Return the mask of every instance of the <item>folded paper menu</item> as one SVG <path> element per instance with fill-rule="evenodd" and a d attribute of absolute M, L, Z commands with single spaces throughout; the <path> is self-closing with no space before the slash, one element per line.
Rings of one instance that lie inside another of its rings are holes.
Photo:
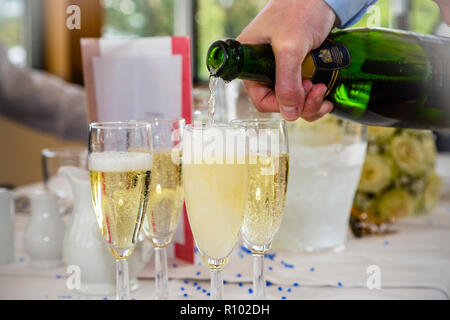
<path fill-rule="evenodd" d="M 192 87 L 190 41 L 189 37 L 157 37 L 153 38 L 109 39 L 87 38 L 81 39 L 84 79 L 87 98 L 88 116 L 89 122 L 121 121 L 140 119 L 169 118 L 184 118 L 187 124 L 191 122 L 192 110 Z M 171 246 L 168 249 L 168 256 L 174 256 L 189 262 L 194 263 L 194 242 L 185 209 Z"/>

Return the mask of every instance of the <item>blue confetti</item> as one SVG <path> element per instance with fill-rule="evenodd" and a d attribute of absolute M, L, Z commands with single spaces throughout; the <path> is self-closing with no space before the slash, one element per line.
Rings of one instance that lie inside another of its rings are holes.
<path fill-rule="evenodd" d="M 239 278 L 243 277 L 242 276 L 242 274 L 238 273 L 236 276 Z"/>
<path fill-rule="evenodd" d="M 25 260 L 25 258 L 24 257 L 20 257 L 19 260 L 19 262 L 24 262 Z"/>
<path fill-rule="evenodd" d="M 314 272 L 315 270 L 314 266 L 313 268 L 312 266 L 310 269 L 311 272 Z"/>
<path fill-rule="evenodd" d="M 269 281 L 266 281 L 266 286 L 268 287 L 272 285 L 273 284 Z"/>
<path fill-rule="evenodd" d="M 201 286 L 199 286 L 198 285 L 197 290 L 201 290 Z"/>
<path fill-rule="evenodd" d="M 208 291 L 205 289 L 203 289 L 202 292 L 205 293 Z"/>
<path fill-rule="evenodd" d="M 183 287 L 181 287 L 180 290 L 183 291 L 186 289 Z"/>
<path fill-rule="evenodd" d="M 251 250 L 250 250 L 243 245 L 240 247 L 241 250 L 248 254 L 252 254 Z"/>
<path fill-rule="evenodd" d="M 194 248 L 194 253 L 198 253 L 199 251 L 197 247 Z"/>
<path fill-rule="evenodd" d="M 226 284 L 229 282 L 225 280 L 224 281 L 223 279 L 223 283 Z"/>
<path fill-rule="evenodd" d="M 187 283 L 190 281 L 186 280 L 184 282 L 185 284 L 189 284 Z"/>
<path fill-rule="evenodd" d="M 251 288 L 248 289 L 249 294 L 252 294 L 253 293 L 253 289 Z"/>
<path fill-rule="evenodd" d="M 283 290 L 282 287 L 278 287 L 278 291 L 282 291 Z"/>
<path fill-rule="evenodd" d="M 281 297 L 282 300 L 286 300 L 286 297 L 284 296 Z"/>
<path fill-rule="evenodd" d="M 56 275 L 56 279 L 61 279 L 61 275 Z"/>
<path fill-rule="evenodd" d="M 183 296 L 186 297 L 189 295 L 186 293 L 184 293 Z"/>
<path fill-rule="evenodd" d="M 103 300 L 108 300 L 108 297 L 103 297 Z"/>
<path fill-rule="evenodd" d="M 266 253 L 264 256 L 264 257 L 269 259 L 269 260 L 273 261 L 276 256 L 276 254 L 274 253 Z"/>
<path fill-rule="evenodd" d="M 342 282 L 338 282 L 338 284 L 336 284 L 340 287 L 342 287 Z"/>
<path fill-rule="evenodd" d="M 292 291 L 290 287 L 289 289 L 288 287 L 287 292 L 291 292 Z"/>
<path fill-rule="evenodd" d="M 173 268 L 177 268 L 177 264 L 173 264 Z"/>
<path fill-rule="evenodd" d="M 244 285 L 242 284 L 244 283 L 240 282 L 238 283 L 239 287 L 242 287 Z"/>
<path fill-rule="evenodd" d="M 290 269 L 294 268 L 294 265 L 293 264 L 289 264 L 284 261 L 281 261 L 281 264 L 286 268 L 292 268 Z"/>
<path fill-rule="evenodd" d="M 293 286 L 296 287 L 300 286 L 299 285 L 299 283 L 298 282 L 294 282 Z"/>
<path fill-rule="evenodd" d="M 198 284 L 199 283 L 195 282 L 194 281 L 193 286 L 197 286 Z"/>
<path fill-rule="evenodd" d="M 196 271 L 196 275 L 199 276 L 201 276 L 199 275 L 201 274 L 199 270 L 197 273 Z"/>
<path fill-rule="evenodd" d="M 271 271 L 274 269 L 270 266 L 269 268 L 268 266 L 268 270 Z"/>
<path fill-rule="evenodd" d="M 131 298 L 131 300 L 138 300 L 135 298 Z"/>
<path fill-rule="evenodd" d="M 207 296 L 210 296 L 210 292 L 209 293 L 208 291 Z"/>
<path fill-rule="evenodd" d="M 387 246 L 388 244 L 389 246 L 389 241 L 385 240 L 383 243 L 383 245 Z"/>

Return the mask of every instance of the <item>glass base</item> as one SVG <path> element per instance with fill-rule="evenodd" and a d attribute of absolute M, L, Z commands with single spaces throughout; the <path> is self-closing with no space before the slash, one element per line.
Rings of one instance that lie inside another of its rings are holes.
<path fill-rule="evenodd" d="M 339 239 L 335 239 L 336 241 L 326 241 L 319 242 L 309 241 L 310 243 L 314 243 L 314 245 L 309 245 L 304 243 L 296 242 L 291 242 L 281 241 L 275 242 L 272 248 L 275 251 L 280 250 L 289 252 L 300 253 L 305 253 L 328 252 L 340 252 L 344 250 L 346 245 L 346 240 L 342 241 L 342 237 Z"/>
<path fill-rule="evenodd" d="M 340 244 L 328 247 L 321 247 L 317 248 L 311 247 L 299 248 L 301 249 L 297 251 L 308 253 L 317 253 L 336 252 L 342 252 L 345 248 L 346 247 L 345 243 L 341 244 Z"/>
<path fill-rule="evenodd" d="M 83 284 L 82 282 L 80 290 L 78 289 L 74 290 L 78 293 L 86 295 L 99 296 L 114 296 L 116 292 L 116 288 L 115 284 L 109 284 L 93 283 Z M 134 280 L 130 280 L 130 291 L 134 291 L 138 289 L 140 285 L 137 279 L 132 279 Z"/>

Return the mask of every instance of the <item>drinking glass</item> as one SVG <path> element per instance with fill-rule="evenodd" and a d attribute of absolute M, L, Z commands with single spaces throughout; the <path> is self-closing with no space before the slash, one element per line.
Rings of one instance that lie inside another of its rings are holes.
<path fill-rule="evenodd" d="M 259 299 L 265 299 L 264 254 L 270 249 L 272 241 L 280 226 L 284 210 L 288 180 L 289 162 L 289 153 L 287 132 L 284 120 L 268 119 L 254 119 L 250 120 L 235 120 L 231 122 L 245 126 L 248 139 L 249 169 L 249 187 L 245 213 L 241 231 L 242 237 L 247 247 L 251 250 L 253 257 L 253 278 L 254 298 Z"/>
<path fill-rule="evenodd" d="M 197 247 L 211 271 L 211 299 L 223 300 L 223 286 L 222 271 L 237 241 L 244 214 L 247 195 L 248 173 L 245 145 L 245 128 L 231 124 L 209 126 L 204 125 L 196 126 L 187 125 L 184 131 L 182 160 L 185 197 L 187 211 L 190 224 Z"/>
<path fill-rule="evenodd" d="M 291 165 L 290 166 L 290 186 L 287 193 L 287 198 L 284 216 L 280 228 L 273 242 L 274 249 L 294 252 L 319 252 L 325 250 L 339 251 L 345 248 L 345 244 L 348 234 L 349 219 L 351 210 L 364 162 L 367 146 L 366 127 L 356 123 L 342 120 L 331 115 L 328 115 L 318 120 L 310 123 L 301 119 L 287 124 L 289 136 Z"/>
<path fill-rule="evenodd" d="M 58 174 L 58 169 L 63 166 L 73 166 L 85 169 L 87 169 L 87 154 L 88 152 L 86 148 L 78 147 L 60 147 L 56 148 L 46 148 L 41 151 L 42 167 L 44 186 L 45 189 L 56 194 L 58 198 L 58 203 L 61 213 L 65 214 L 70 212 L 73 207 L 73 195 L 69 184 L 67 180 Z"/>
<path fill-rule="evenodd" d="M 148 190 L 150 183 L 150 175 L 152 164 L 150 129 L 150 123 L 130 122 L 112 122 L 108 123 L 94 123 L 89 126 L 89 141 L 88 162 L 94 207 L 98 224 L 110 251 L 116 260 L 116 299 L 121 300 L 129 300 L 129 291 L 128 258 L 132 253 L 138 239 L 148 200 Z"/>
<path fill-rule="evenodd" d="M 151 125 L 151 134 L 153 157 L 153 165 L 151 174 L 148 205 L 146 212 L 146 218 L 143 225 L 144 233 L 155 247 L 155 279 L 156 299 L 168 299 L 168 284 L 167 265 L 166 248 L 171 242 L 181 215 L 182 208 L 184 203 L 184 195 L 182 182 L 181 151 L 182 131 L 184 127 L 185 123 L 184 119 L 156 119 L 148 121 Z"/>

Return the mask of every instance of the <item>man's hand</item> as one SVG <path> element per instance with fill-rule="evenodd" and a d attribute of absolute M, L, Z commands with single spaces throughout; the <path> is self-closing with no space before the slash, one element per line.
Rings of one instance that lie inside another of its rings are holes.
<path fill-rule="evenodd" d="M 273 49 L 276 61 L 276 79 L 275 90 L 257 82 L 243 81 L 254 106 L 261 112 L 280 112 L 286 120 L 295 120 L 301 117 L 308 121 L 315 121 L 332 110 L 333 106 L 331 102 L 323 100 L 327 89 L 324 84 L 313 85 L 310 80 L 302 81 L 301 70 L 302 63 L 308 53 L 322 44 L 335 24 L 336 16 L 334 12 L 324 0 L 270 0 L 265 7 L 243 31 L 237 40 L 243 43 L 257 44 L 262 43 L 270 43 Z"/>
<path fill-rule="evenodd" d="M 440 7 L 441 15 L 445 22 L 450 26 L 450 0 L 434 0 L 439 6 Z"/>

